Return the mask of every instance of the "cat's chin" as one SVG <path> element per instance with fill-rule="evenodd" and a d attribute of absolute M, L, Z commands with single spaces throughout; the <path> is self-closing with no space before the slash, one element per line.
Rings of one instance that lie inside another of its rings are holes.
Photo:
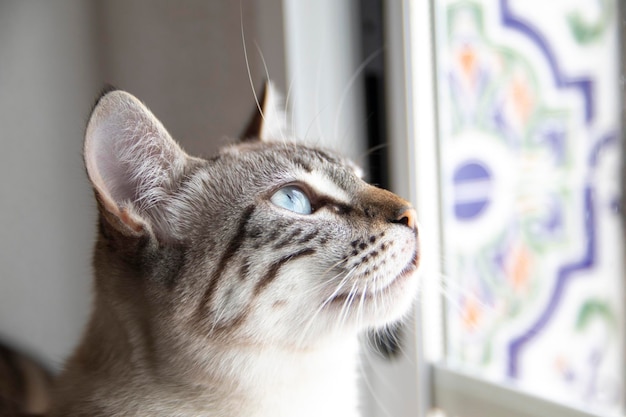
<path fill-rule="evenodd" d="M 378 299 L 386 297 L 395 298 L 398 291 L 403 291 L 408 281 L 415 280 L 419 264 L 419 257 L 417 249 L 404 268 L 392 279 L 383 286 L 378 288 L 375 286 L 371 289 L 366 288 L 362 290 L 358 289 L 350 292 L 343 292 L 338 294 L 331 298 L 330 304 L 336 304 L 345 305 L 350 299 L 355 300 L 374 301 Z"/>
<path fill-rule="evenodd" d="M 418 284 L 418 273 L 419 257 L 416 251 L 409 262 L 399 274 L 382 288 L 374 288 L 374 290 L 354 291 L 346 293 L 340 293 L 333 297 L 329 303 L 329 307 L 337 310 L 344 314 L 344 310 L 349 309 L 357 320 L 361 320 L 375 326 L 383 326 L 404 316 L 410 308 L 417 294 Z"/>

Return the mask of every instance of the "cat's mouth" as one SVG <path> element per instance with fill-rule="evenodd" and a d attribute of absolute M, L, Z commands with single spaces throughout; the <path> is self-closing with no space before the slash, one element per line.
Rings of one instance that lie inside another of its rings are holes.
<path fill-rule="evenodd" d="M 339 304 L 344 305 L 352 302 L 361 303 L 365 301 L 373 299 L 387 293 L 393 293 L 398 288 L 402 287 L 403 284 L 412 277 L 418 268 L 419 264 L 419 250 L 416 248 L 411 259 L 396 277 L 384 286 L 380 288 L 375 287 L 371 289 L 365 288 L 352 290 L 346 293 L 340 293 L 332 297 L 328 304 Z"/>

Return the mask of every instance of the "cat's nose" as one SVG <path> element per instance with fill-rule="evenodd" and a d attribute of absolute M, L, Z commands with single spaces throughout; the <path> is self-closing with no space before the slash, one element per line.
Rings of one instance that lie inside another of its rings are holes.
<path fill-rule="evenodd" d="M 394 223 L 402 224 L 412 229 L 412 230 L 416 230 L 416 221 L 417 215 L 415 210 L 411 207 L 405 207 L 397 211 L 396 217 L 391 221 Z"/>

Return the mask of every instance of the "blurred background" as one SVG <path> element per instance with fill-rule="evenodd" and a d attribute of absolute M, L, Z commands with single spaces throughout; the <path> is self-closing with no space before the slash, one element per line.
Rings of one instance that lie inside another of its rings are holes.
<path fill-rule="evenodd" d="M 256 45 L 262 50 L 272 77 L 284 89 L 285 82 L 284 43 L 282 37 L 282 6 L 280 0 L 221 2 L 207 1 L 61 1 L 0 1 L 0 214 L 0 337 L 26 349 L 57 370 L 76 340 L 89 312 L 91 280 L 90 258 L 95 232 L 96 212 L 92 193 L 83 168 L 82 147 L 84 129 L 92 104 L 106 83 L 131 92 L 145 102 L 189 153 L 209 155 L 240 132 L 255 106 L 242 44 L 242 27 L 249 39 L 249 66 L 254 84 L 258 89 L 266 75 Z"/>

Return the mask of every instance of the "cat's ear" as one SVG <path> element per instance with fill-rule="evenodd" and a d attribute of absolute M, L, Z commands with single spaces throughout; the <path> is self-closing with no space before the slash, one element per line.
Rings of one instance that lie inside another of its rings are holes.
<path fill-rule="evenodd" d="M 98 100 L 90 117 L 85 135 L 84 156 L 88 175 L 97 195 L 100 211 L 109 224 L 125 235 L 137 236 L 151 231 L 164 232 L 149 213 L 156 206 L 166 198 L 175 178 L 182 172 L 188 157 L 149 109 L 129 93 L 118 90 L 106 93 Z"/>
<path fill-rule="evenodd" d="M 246 128 L 241 136 L 241 141 L 282 141 L 286 140 L 290 131 L 283 103 L 282 97 L 271 81 L 266 81 L 258 97 L 258 106 L 255 107 L 253 115 L 248 123 Z"/>

